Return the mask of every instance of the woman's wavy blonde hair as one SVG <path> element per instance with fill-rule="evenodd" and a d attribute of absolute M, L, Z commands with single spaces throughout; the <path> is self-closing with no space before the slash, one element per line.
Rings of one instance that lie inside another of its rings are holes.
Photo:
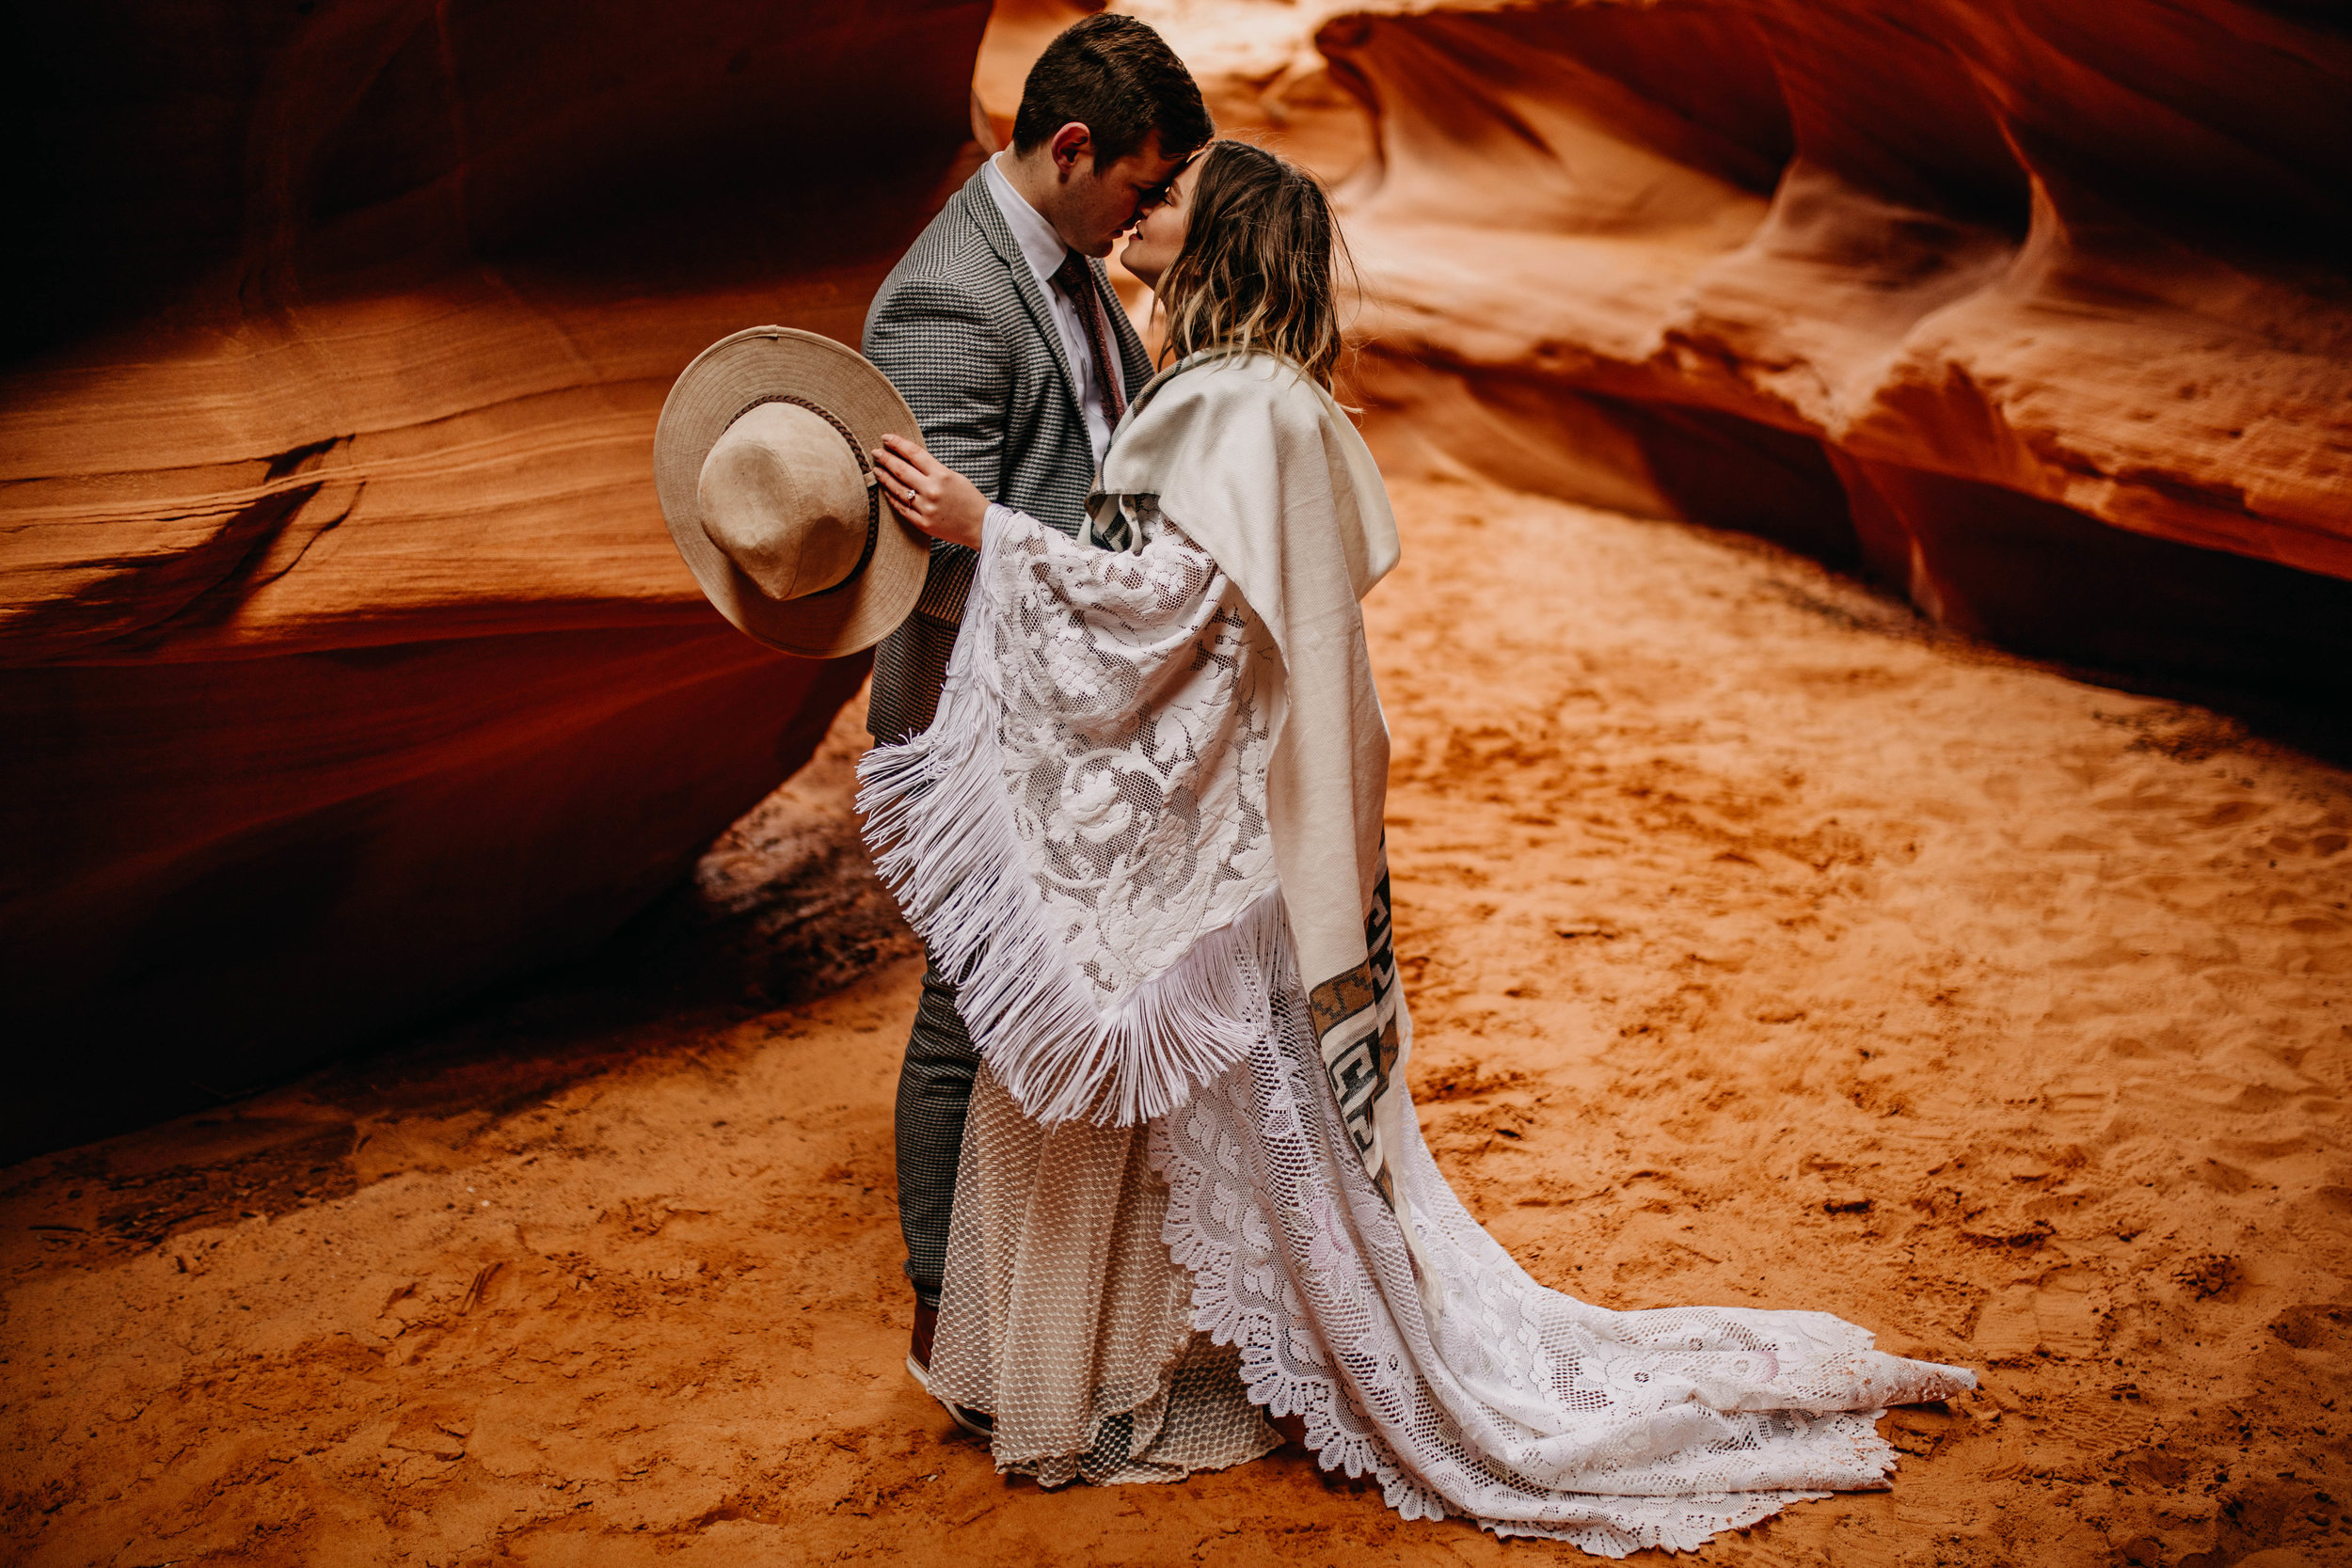
<path fill-rule="evenodd" d="M 1319 386 L 1330 391 L 1346 345 L 1339 310 L 1338 269 L 1352 268 L 1325 189 L 1313 176 L 1263 148 L 1222 138 L 1209 144 L 1191 198 L 1185 240 L 1156 291 L 1166 317 L 1166 350 L 1179 360 L 1204 349 L 1265 350 L 1294 361 Z"/>

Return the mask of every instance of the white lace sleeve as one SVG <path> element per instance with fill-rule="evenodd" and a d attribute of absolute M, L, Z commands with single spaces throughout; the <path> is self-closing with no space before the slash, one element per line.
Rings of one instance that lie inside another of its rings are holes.
<path fill-rule="evenodd" d="M 993 549 L 997 606 L 1010 613 L 995 641 L 1007 700 L 1025 694 L 1036 704 L 1029 712 L 1010 716 L 1017 721 L 1053 710 L 1073 722 L 1143 729 L 1154 716 L 1144 710 L 1180 690 L 1196 713 L 1221 707 L 1239 695 L 1233 680 L 1184 681 L 1205 659 L 1231 664 L 1241 656 L 1250 619 L 1237 592 L 1208 552 L 1154 512 L 1131 547 L 1116 551 L 1079 543 L 1011 508 L 991 504 L 982 546 Z"/>
<path fill-rule="evenodd" d="M 1133 548 L 1116 552 L 1079 543 L 1014 511 L 992 508 L 987 584 L 997 598 L 993 665 L 999 681 L 1001 762 L 1021 837 L 1040 852 L 1047 901 L 1089 948 L 1076 959 L 1106 1007 L 1141 978 L 1166 971 L 1202 934 L 1232 923 L 1272 880 L 1271 845 L 1263 811 L 1271 727 L 1263 678 L 1264 632 L 1213 557 L 1152 510 Z"/>
<path fill-rule="evenodd" d="M 959 990 L 958 1003 L 977 1045 L 1024 1112 L 1048 1123 L 1079 1116 L 1125 1124 L 1169 1110 L 1244 1054 L 1263 1029 L 1263 1003 L 1239 985 L 1239 955 L 1273 942 L 1281 921 L 1264 800 L 1280 682 L 1270 637 L 1212 555 L 1148 508 L 1131 549 L 1083 545 L 1011 509 L 992 507 L 937 720 L 921 737 L 870 753 L 860 768 L 876 863 Z"/>

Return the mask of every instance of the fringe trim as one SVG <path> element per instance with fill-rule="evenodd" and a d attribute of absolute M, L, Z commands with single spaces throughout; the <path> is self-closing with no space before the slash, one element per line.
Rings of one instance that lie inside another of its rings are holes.
<path fill-rule="evenodd" d="M 1003 774 L 997 727 L 999 696 L 992 662 L 977 655 L 999 613 L 985 560 L 977 572 L 936 719 L 929 730 L 900 744 L 876 748 L 860 761 L 858 805 L 876 868 L 941 970 L 957 987 L 957 1006 L 976 1046 L 1022 1111 L 1045 1125 L 1085 1117 L 1099 1124 L 1132 1125 L 1172 1111 L 1246 1054 L 1272 1025 L 1265 983 L 1289 933 L 1279 886 L 1267 888 L 1227 926 L 1200 937 L 1168 970 L 1143 983 L 1106 1014 L 1060 943 L 1023 854 Z"/>

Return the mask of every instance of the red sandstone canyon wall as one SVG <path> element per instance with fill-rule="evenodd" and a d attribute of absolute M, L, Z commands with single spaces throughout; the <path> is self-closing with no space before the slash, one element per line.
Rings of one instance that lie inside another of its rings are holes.
<path fill-rule="evenodd" d="M 0 1144 L 21 1152 L 227 1092 L 400 1028 L 501 976 L 582 952 L 678 876 L 702 846 L 804 760 L 866 669 L 769 654 L 709 611 L 671 547 L 650 487 L 650 436 L 670 380 L 705 343 L 742 325 L 781 321 L 855 342 L 869 292 L 969 163 L 970 83 L 986 0 L 652 7 L 535 0 L 193 0 L 159 7 L 109 1 L 19 12 L 8 111 L 24 173 L 0 405 L 0 944 L 13 1072 Z"/>
<path fill-rule="evenodd" d="M 1944 624 L 2034 653 L 2184 681 L 2249 682 L 2342 705 L 2352 687 L 2352 38 L 2305 6 L 2188 0 L 2086 7 L 2064 0 L 1591 0 L 1343 15 L 1316 36 L 1331 71 L 1375 117 L 1378 150 L 1348 188 L 1350 231 L 1372 290 L 1365 388 L 1383 453 L 1396 464 L 1458 465 L 1582 500 L 1753 530 L 1879 577 Z"/>

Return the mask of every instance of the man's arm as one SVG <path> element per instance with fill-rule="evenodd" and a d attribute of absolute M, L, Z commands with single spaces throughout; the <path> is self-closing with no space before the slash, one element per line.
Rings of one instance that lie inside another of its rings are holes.
<path fill-rule="evenodd" d="M 998 493 L 1010 384 L 1010 356 L 1004 340 L 976 303 L 959 290 L 934 281 L 902 281 L 879 302 L 866 324 L 863 350 L 901 393 L 915 415 L 926 448 L 993 500 Z M 933 540 L 930 570 L 916 608 L 933 619 L 959 622 L 976 557 L 969 548 Z"/>

